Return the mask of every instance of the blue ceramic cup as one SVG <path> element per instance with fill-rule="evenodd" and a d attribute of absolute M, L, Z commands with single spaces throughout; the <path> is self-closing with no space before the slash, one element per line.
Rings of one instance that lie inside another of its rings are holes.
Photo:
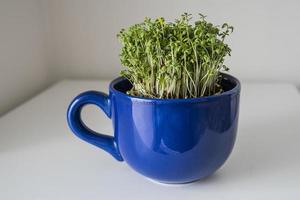
<path fill-rule="evenodd" d="M 112 81 L 109 87 L 109 95 L 95 91 L 91 91 L 85 92 L 76 97 L 70 105 L 68 110 L 67 117 L 68 123 L 71 129 L 79 138 L 100 148 L 109 153 L 119 161 L 125 160 L 134 170 L 151 179 L 165 183 L 185 183 L 194 181 L 210 175 L 218 169 L 226 160 L 232 151 L 236 136 L 238 120 L 239 108 L 240 84 L 238 80 L 232 76 L 223 73 L 223 79 L 221 84 L 224 90 L 222 94 L 204 97 L 187 99 L 156 99 L 136 97 L 125 94 L 131 87 L 130 82 L 123 78 L 118 78 Z M 110 119 L 111 117 L 114 130 L 114 137 L 109 136 L 97 133 L 87 127 L 82 121 L 80 116 L 81 108 L 87 104 L 93 104 L 99 106 Z"/>

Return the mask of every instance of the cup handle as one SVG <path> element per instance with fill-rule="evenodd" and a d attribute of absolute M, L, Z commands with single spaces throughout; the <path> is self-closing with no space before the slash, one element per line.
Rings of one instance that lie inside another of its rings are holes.
<path fill-rule="evenodd" d="M 119 161 L 124 161 L 118 149 L 118 147 L 114 137 L 98 133 L 88 128 L 83 122 L 81 118 L 81 111 L 84 106 L 88 104 L 92 104 L 98 106 L 103 110 L 107 117 L 111 118 L 111 102 L 110 97 L 106 94 L 102 92 L 94 91 L 89 91 L 82 93 L 74 98 L 74 99 L 69 106 L 67 113 L 67 118 L 68 124 L 73 133 L 77 136 L 83 140 L 100 148 L 109 153 L 116 159 Z"/>

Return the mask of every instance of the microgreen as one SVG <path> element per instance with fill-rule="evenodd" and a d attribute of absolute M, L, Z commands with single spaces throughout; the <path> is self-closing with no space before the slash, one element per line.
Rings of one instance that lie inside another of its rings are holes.
<path fill-rule="evenodd" d="M 121 71 L 121 75 L 125 77 L 132 83 L 133 87 L 128 93 L 129 95 L 156 98 L 192 98 L 217 94 L 222 92 L 222 88 L 220 84 L 222 70 L 226 71 L 229 69 L 224 64 L 224 58 L 228 55 L 230 56 L 231 49 L 224 41 L 227 36 L 233 31 L 233 27 L 225 23 L 221 26 L 215 26 L 207 21 L 204 15 L 200 15 L 193 25 L 190 22 L 191 18 L 190 14 L 185 13 L 178 19 L 174 22 L 168 23 L 161 17 L 154 20 L 147 18 L 142 23 L 133 25 L 127 29 L 122 29 L 118 35 L 117 35 L 122 44 L 120 58 L 122 65 L 127 68 Z"/>

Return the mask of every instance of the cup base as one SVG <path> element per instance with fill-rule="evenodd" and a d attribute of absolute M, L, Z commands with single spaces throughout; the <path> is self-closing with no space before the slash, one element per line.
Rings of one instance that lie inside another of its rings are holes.
<path fill-rule="evenodd" d="M 147 180 L 153 183 L 164 186 L 171 187 L 179 187 L 191 185 L 200 180 L 200 179 L 195 180 L 186 182 L 166 182 L 160 181 L 145 177 Z"/>

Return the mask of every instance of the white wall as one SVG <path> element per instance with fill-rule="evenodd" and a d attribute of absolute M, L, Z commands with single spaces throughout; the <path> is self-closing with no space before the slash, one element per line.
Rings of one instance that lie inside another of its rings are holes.
<path fill-rule="evenodd" d="M 44 88 L 49 83 L 48 76 L 48 71 L 46 63 L 45 53 L 44 32 L 45 32 L 43 18 L 43 6 L 39 0 L 0 0 L 0 115 Z"/>
<path fill-rule="evenodd" d="M 118 56 L 120 47 L 116 35 L 120 29 L 142 21 L 145 16 L 153 17 L 164 16 L 168 20 L 172 20 L 184 12 L 195 14 L 199 12 L 208 15 L 208 19 L 217 24 L 221 23 L 226 21 L 235 26 L 235 31 L 231 38 L 230 43 L 233 50 L 232 57 L 228 59 L 228 63 L 231 68 L 231 72 L 243 80 L 276 81 L 283 81 L 300 84 L 300 68 L 298 60 L 300 53 L 300 22 L 300 1 L 294 0 L 277 1 L 267 0 L 251 0 L 243 1 L 225 0 L 221 1 L 213 0 L 81 0 L 0 0 L 0 115 L 44 88 L 50 83 L 65 78 L 111 78 L 117 76 L 121 68 Z"/>
<path fill-rule="evenodd" d="M 228 61 L 232 73 L 244 80 L 282 81 L 286 81 L 300 84 L 300 68 L 298 58 L 300 54 L 300 39 L 299 35 L 300 31 L 300 1 L 294 0 L 251 0 L 243 1 L 225 0 L 221 1 L 213 0 L 125 0 L 49 0 L 50 21 L 52 66 L 57 79 L 66 77 L 75 78 L 87 78 L 110 77 L 116 76 L 121 68 L 118 57 L 119 47 L 116 35 L 121 28 L 142 21 L 145 16 L 155 17 L 162 16 L 172 20 L 184 12 L 195 14 L 201 12 L 208 15 L 208 19 L 216 23 L 228 22 L 235 26 L 235 33 L 231 36 L 232 56 Z"/>

